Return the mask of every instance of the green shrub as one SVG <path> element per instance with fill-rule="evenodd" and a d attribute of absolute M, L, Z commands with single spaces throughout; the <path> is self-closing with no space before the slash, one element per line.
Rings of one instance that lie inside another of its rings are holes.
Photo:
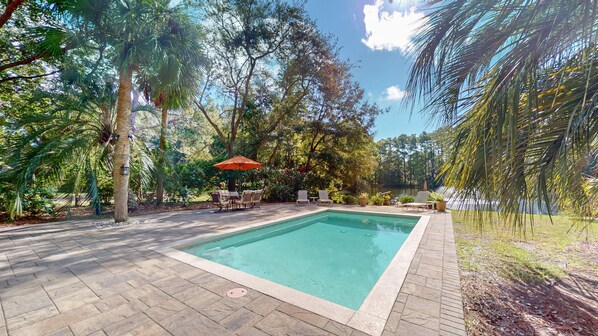
<path fill-rule="evenodd" d="M 431 201 L 443 201 L 444 199 L 444 195 L 440 193 L 436 192 L 433 192 L 429 195 L 428 200 Z"/>
<path fill-rule="evenodd" d="M 334 195 L 330 196 L 330 197 L 334 203 L 339 204 L 345 204 L 345 195 L 341 193 L 335 193 Z"/>
<path fill-rule="evenodd" d="M 382 196 L 384 203 L 384 205 L 389 205 L 390 203 L 391 198 L 392 198 L 390 194 L 385 194 L 387 195 Z"/>
<path fill-rule="evenodd" d="M 406 196 L 401 196 L 399 199 L 399 201 L 401 204 L 412 203 L 416 200 L 415 199 L 414 197 L 409 195 L 404 195 Z"/>
<path fill-rule="evenodd" d="M 357 198 L 355 196 L 349 195 L 345 195 L 344 198 L 344 203 L 350 205 L 358 204 L 357 203 Z"/>
<path fill-rule="evenodd" d="M 102 205 L 109 205 L 113 195 L 113 185 L 112 178 L 107 176 L 98 176 L 97 186 L 98 190 L 98 196 Z"/>
<path fill-rule="evenodd" d="M 384 201 L 384 198 L 381 196 L 375 195 L 370 198 L 370 202 L 375 205 L 382 205 Z"/>
<path fill-rule="evenodd" d="M 38 216 L 43 214 L 56 215 L 56 210 L 52 199 L 55 197 L 55 191 L 50 188 L 39 187 L 37 188 L 28 187 L 20 194 L 20 206 L 24 215 Z M 11 185 L 7 183 L 0 186 L 0 200 L 2 204 L 0 207 L 0 211 L 10 212 L 15 205 L 16 193 Z"/>
<path fill-rule="evenodd" d="M 302 189 L 303 175 L 296 171 L 287 169 L 281 170 L 270 170 L 265 179 L 267 185 L 265 188 L 265 200 L 272 202 L 289 202 L 297 200 L 297 190 Z"/>
<path fill-rule="evenodd" d="M 0 212 L 9 212 L 9 209 L 16 196 L 15 189 L 13 185 L 0 181 Z"/>

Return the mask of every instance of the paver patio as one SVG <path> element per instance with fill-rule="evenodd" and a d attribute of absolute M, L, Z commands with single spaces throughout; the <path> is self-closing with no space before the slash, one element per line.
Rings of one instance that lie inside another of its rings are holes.
<path fill-rule="evenodd" d="M 95 229 L 92 221 L 69 222 L 13 228 L 0 231 L 0 335 L 286 335 L 364 335 L 359 331 L 251 289 L 245 297 L 233 299 L 226 296 L 227 291 L 240 285 L 155 252 L 148 248 L 204 234 L 311 211 L 316 207 L 297 207 L 293 205 L 269 205 L 256 210 L 215 214 L 208 210 L 167 213 L 134 218 L 138 224 L 120 228 Z M 451 214 L 429 212 L 431 218 L 385 327 L 382 335 L 465 335 L 459 275 Z M 393 207 L 366 207 L 359 210 L 401 212 Z"/>

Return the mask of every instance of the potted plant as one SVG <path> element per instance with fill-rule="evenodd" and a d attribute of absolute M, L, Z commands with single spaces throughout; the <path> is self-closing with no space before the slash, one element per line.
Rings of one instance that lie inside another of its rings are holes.
<path fill-rule="evenodd" d="M 436 210 L 439 211 L 444 212 L 446 209 L 446 202 L 443 194 L 436 192 L 432 192 L 429 197 L 430 202 L 431 201 L 435 201 L 436 203 Z"/>
<path fill-rule="evenodd" d="M 360 206 L 365 207 L 367 205 L 368 199 L 369 194 L 364 192 L 359 194 L 359 198 L 358 201 Z"/>

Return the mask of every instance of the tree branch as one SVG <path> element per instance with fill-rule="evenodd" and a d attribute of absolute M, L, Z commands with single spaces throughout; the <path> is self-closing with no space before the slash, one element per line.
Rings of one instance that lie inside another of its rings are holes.
<path fill-rule="evenodd" d="M 227 144 L 226 138 L 223 133 L 218 126 L 209 116 L 207 112 L 201 103 L 194 99 L 194 103 L 206 118 L 210 125 L 214 128 L 223 144 Z"/>
<path fill-rule="evenodd" d="M 55 74 L 59 72 L 59 70 L 57 70 L 52 72 L 44 74 L 31 76 L 14 76 L 0 79 L 0 83 L 1 83 L 13 80 L 24 79 L 32 79 L 44 77 L 49 76 Z"/>
<path fill-rule="evenodd" d="M 1 72 L 7 69 L 23 65 L 29 64 L 39 59 L 53 55 L 47 51 L 42 51 L 27 58 L 7 64 L 3 65 L 0 66 L 0 72 Z M 73 48 L 73 46 L 68 46 L 61 48 L 62 52 L 64 53 Z"/>
<path fill-rule="evenodd" d="M 41 52 L 39 53 L 22 60 L 0 66 L 0 71 L 3 71 L 10 68 L 28 64 L 33 62 L 34 61 L 44 57 L 48 55 L 46 52 Z"/>
<path fill-rule="evenodd" d="M 25 0 L 11 0 L 13 1 L 9 1 L 4 11 L 0 17 L 0 27 L 1 27 L 9 20 L 13 13 Z"/>

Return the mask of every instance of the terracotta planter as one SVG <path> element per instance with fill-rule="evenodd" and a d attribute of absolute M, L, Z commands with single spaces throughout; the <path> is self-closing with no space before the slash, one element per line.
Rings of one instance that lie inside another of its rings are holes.
<path fill-rule="evenodd" d="M 360 197 L 358 201 L 359 201 L 359 205 L 363 207 L 365 207 L 367 204 L 367 198 L 364 198 Z"/>
<path fill-rule="evenodd" d="M 446 209 L 446 201 L 442 200 L 443 201 L 437 201 L 436 205 L 437 211 L 439 211 L 444 212 Z"/>

